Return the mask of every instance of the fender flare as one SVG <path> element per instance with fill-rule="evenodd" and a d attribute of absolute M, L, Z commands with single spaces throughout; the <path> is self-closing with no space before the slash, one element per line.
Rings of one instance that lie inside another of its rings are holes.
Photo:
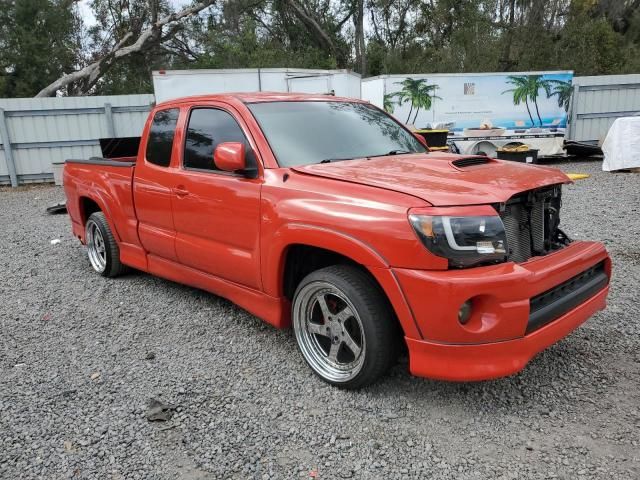
<path fill-rule="evenodd" d="M 279 297 L 283 295 L 282 287 L 286 256 L 289 247 L 296 245 L 305 245 L 332 251 L 342 255 L 366 267 L 389 268 L 389 262 L 370 245 L 346 233 L 322 226 L 297 223 L 289 223 L 278 229 L 269 240 L 263 243 L 264 252 L 263 261 L 263 286 L 266 293 L 273 296 Z"/>
<path fill-rule="evenodd" d="M 390 302 L 406 335 L 412 338 L 423 338 L 411 308 L 407 302 L 405 295 L 386 258 L 365 242 L 346 233 L 321 226 L 293 223 L 284 226 L 277 230 L 269 240 L 263 243 L 264 253 L 262 264 L 263 278 L 263 289 L 268 295 L 280 298 L 284 297 L 283 286 L 284 273 L 288 248 L 294 245 L 306 245 L 332 251 L 342 255 L 364 266 L 380 285 Z"/>
<path fill-rule="evenodd" d="M 118 244 L 121 244 L 121 238 L 115 225 L 112 219 L 111 211 L 107 206 L 110 202 L 104 201 L 101 190 L 96 190 L 90 193 L 84 190 L 82 191 L 78 191 L 78 210 L 83 218 L 84 222 L 83 227 L 83 244 L 84 242 L 84 228 L 88 219 L 88 218 L 82 208 L 82 199 L 86 198 L 96 203 L 100 209 L 101 212 L 104 213 L 106 220 Z"/>

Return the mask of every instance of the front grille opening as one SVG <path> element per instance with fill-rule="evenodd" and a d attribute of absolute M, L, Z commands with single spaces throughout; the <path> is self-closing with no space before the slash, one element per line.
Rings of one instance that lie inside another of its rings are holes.
<path fill-rule="evenodd" d="M 553 321 L 579 305 L 603 289 L 609 282 L 605 269 L 605 263 L 603 261 L 557 286 L 530 299 L 530 312 L 526 333 L 530 333 Z"/>
<path fill-rule="evenodd" d="M 535 256 L 542 256 L 564 247 L 571 241 L 560 229 L 561 185 L 551 187 L 525 192 L 515 196 L 505 203 L 495 206 L 504 224 L 509 252 L 508 260 L 520 263 L 524 262 Z"/>

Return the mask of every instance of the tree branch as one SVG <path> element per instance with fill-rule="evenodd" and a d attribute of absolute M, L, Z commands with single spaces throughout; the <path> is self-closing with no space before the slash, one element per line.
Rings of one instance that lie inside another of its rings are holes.
<path fill-rule="evenodd" d="M 107 54 L 78 71 L 63 76 L 40 91 L 35 97 L 47 97 L 55 95 L 58 90 L 76 82 L 83 82 L 81 93 L 85 94 L 117 60 L 131 54 L 145 51 L 162 42 L 162 28 L 175 23 L 186 17 L 196 14 L 215 3 L 215 0 L 205 0 L 193 6 L 165 16 L 152 23 L 150 27 L 142 31 L 133 44 L 125 45 L 135 35 L 130 30 L 123 37 Z"/>
<path fill-rule="evenodd" d="M 342 62 L 343 57 L 342 52 L 338 51 L 332 39 L 313 17 L 308 13 L 304 7 L 295 0 L 284 0 L 291 8 L 295 16 L 313 33 L 314 37 L 320 46 L 334 55 L 339 64 Z"/>

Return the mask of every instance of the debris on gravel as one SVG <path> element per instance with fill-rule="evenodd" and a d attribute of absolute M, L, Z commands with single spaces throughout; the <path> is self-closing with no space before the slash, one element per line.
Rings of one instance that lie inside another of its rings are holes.
<path fill-rule="evenodd" d="M 151 399 L 148 405 L 147 410 L 146 417 L 150 422 L 159 421 L 167 421 L 171 419 L 176 409 L 174 405 L 164 403 L 157 399 Z"/>
<path fill-rule="evenodd" d="M 222 298 L 138 272 L 112 280 L 92 273 L 84 249 L 72 235 L 67 215 L 48 215 L 44 208 L 65 200 L 61 187 L 0 188 L 0 478 L 170 479 L 177 478 L 293 479 L 408 479 L 640 479 L 640 329 L 637 315 L 640 287 L 640 175 L 603 173 L 597 160 L 556 164 L 567 172 L 592 174 L 565 188 L 561 226 L 572 237 L 604 241 L 614 260 L 614 277 L 608 307 L 563 341 L 540 354 L 519 375 L 490 382 L 453 384 L 410 377 L 405 358 L 380 383 L 360 391 L 344 391 L 328 386 L 314 376 L 298 354 L 291 331 L 277 331 Z M 162 423 L 147 420 L 151 399 L 161 399 L 158 408 L 173 415 Z"/>

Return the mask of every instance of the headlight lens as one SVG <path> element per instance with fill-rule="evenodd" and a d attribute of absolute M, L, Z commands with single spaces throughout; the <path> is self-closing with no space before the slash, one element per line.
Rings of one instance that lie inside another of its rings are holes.
<path fill-rule="evenodd" d="M 504 226 L 499 216 L 445 216 L 415 215 L 411 214 L 408 218 L 424 245 L 434 254 L 448 259 L 450 268 L 463 268 L 483 264 L 498 263 L 506 261 L 508 251 Z"/>

